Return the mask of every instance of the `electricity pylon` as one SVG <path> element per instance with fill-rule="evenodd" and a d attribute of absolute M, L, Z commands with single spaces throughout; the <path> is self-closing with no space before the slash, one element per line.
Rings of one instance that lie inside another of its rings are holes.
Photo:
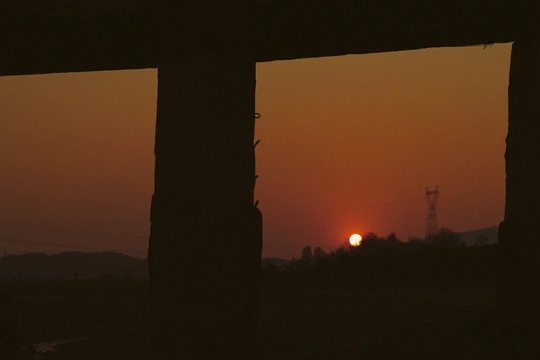
<path fill-rule="evenodd" d="M 428 213 L 426 231 L 426 238 L 434 235 L 439 231 L 438 225 L 436 209 L 437 201 L 439 193 L 438 188 L 438 184 L 435 189 L 436 190 L 431 191 L 426 187 L 426 197 L 428 204 Z"/>

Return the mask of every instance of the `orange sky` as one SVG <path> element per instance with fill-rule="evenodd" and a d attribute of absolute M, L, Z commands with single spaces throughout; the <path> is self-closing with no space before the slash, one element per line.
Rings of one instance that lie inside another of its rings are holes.
<path fill-rule="evenodd" d="M 498 225 L 503 216 L 504 196 L 504 154 L 507 125 L 507 95 L 510 43 L 485 48 L 434 49 L 393 53 L 262 63 L 257 66 L 257 112 L 263 114 L 256 127 L 258 177 L 256 192 L 264 218 L 264 256 L 298 257 L 304 245 L 336 248 L 353 232 L 363 233 L 372 231 L 385 236 L 392 232 L 405 241 L 409 235 L 423 236 L 428 207 L 423 197 L 426 186 L 433 187 L 438 184 L 441 192 L 438 208 L 439 225 L 462 231 Z M 0 165 L 0 238 L 124 250 L 144 257 L 149 231 L 149 209 L 153 186 L 153 144 L 156 104 L 157 70 L 142 70 L 14 77 L 0 77 Z M 0 241 L 0 251 L 9 253 L 34 251 L 59 252 L 71 248 Z M 99 236 L 13 227 L 5 224 L 103 234 Z M 391 205 L 381 205 L 405 200 L 414 200 Z M 133 236 L 124 239 L 113 235 Z"/>

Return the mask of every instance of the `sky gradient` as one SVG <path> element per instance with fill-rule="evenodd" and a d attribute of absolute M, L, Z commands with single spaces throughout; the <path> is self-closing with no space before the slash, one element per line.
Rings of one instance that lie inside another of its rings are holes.
<path fill-rule="evenodd" d="M 504 217 L 504 156 L 507 127 L 507 90 L 511 43 L 488 47 L 444 48 L 390 53 L 262 63 L 257 65 L 256 111 L 263 116 L 257 121 L 255 140 L 261 140 L 256 150 L 258 176 L 255 196 L 264 215 L 264 256 L 298 257 L 304 245 L 321 246 L 328 250 L 338 247 L 353 233 L 375 232 L 383 237 L 394 231 L 400 239 L 424 235 L 427 215 L 426 188 L 438 185 L 441 192 L 438 207 L 439 225 L 460 232 L 497 225 Z M 53 253 L 70 250 L 117 250 L 145 257 L 149 232 L 149 213 L 153 181 L 157 70 L 150 70 L 0 77 L 0 165 L 0 251 L 10 253 L 37 251 Z"/>

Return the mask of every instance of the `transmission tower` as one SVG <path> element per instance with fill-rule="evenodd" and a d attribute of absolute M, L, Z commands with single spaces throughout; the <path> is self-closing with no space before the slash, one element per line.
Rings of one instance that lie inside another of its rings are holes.
<path fill-rule="evenodd" d="M 437 201 L 439 193 L 438 188 L 438 184 L 435 189 L 436 190 L 431 191 L 426 187 L 426 197 L 428 204 L 428 213 L 426 231 L 426 238 L 435 235 L 438 231 L 438 225 L 436 209 Z"/>

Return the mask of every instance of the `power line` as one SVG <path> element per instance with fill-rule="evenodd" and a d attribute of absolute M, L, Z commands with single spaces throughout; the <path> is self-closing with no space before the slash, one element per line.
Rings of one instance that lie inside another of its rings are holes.
<path fill-rule="evenodd" d="M 147 255 L 147 252 L 143 251 L 129 250 L 125 249 L 109 248 L 98 247 L 85 245 L 79 245 L 63 243 L 57 243 L 36 241 L 19 239 L 4 238 L 0 238 L 0 242 L 24 243 L 25 244 L 38 245 L 52 247 L 57 247 L 71 249 L 81 249 L 99 251 L 117 252 Z M 263 247 L 280 248 L 304 248 L 304 245 L 284 244 L 263 243 Z M 331 249 L 337 247 L 334 245 L 322 244 L 324 245 L 311 246 L 315 247 L 319 246 L 323 248 Z"/>
<path fill-rule="evenodd" d="M 78 245 L 63 243 L 56 243 L 36 241 L 19 239 L 0 238 L 0 242 L 8 242 L 23 243 L 27 244 L 47 246 L 69 248 L 85 249 L 116 252 L 133 253 L 146 254 L 146 252 L 140 251 L 122 249 L 108 248 L 99 247 L 83 245 Z M 290 248 L 303 248 L 306 247 L 302 245 L 286 244 L 282 244 L 264 243 L 263 241 L 263 246 L 267 247 Z M 316 245 L 319 246 L 329 248 L 333 247 L 335 245 Z"/>
<path fill-rule="evenodd" d="M 302 245 L 284 244 L 280 244 L 264 243 L 263 241 L 263 247 L 268 247 L 287 248 L 305 248 L 306 246 L 307 245 Z M 317 245 L 313 246 L 309 245 L 310 246 L 313 248 L 314 247 L 329 248 L 333 248 L 337 246 L 335 245 Z"/>
<path fill-rule="evenodd" d="M 278 215 L 310 214 L 313 213 L 327 213 L 344 211 L 375 207 L 396 205 L 399 204 L 411 202 L 422 201 L 426 198 L 416 198 L 414 199 L 400 200 L 391 202 L 374 204 L 355 206 L 342 208 L 310 210 L 304 211 L 287 212 L 277 213 L 263 213 L 263 215 L 273 216 Z M 123 235 L 119 235 L 104 233 L 87 232 L 66 230 L 41 227 L 15 224 L 0 222 L 0 226 L 25 229 L 72 234 L 81 235 L 85 235 L 131 239 L 147 239 L 147 237 Z"/>
<path fill-rule="evenodd" d="M 60 243 L 43 242 L 37 241 L 18 239 L 0 238 L 0 242 L 8 242 L 21 243 L 46 246 L 67 248 L 72 249 L 83 249 L 101 251 L 119 252 L 128 253 L 146 254 L 146 252 L 140 251 L 129 250 L 97 247 L 91 246 Z"/>
<path fill-rule="evenodd" d="M 106 237 L 111 237 L 129 239 L 147 239 L 146 237 L 134 236 L 118 235 L 102 233 L 86 232 L 66 230 L 47 228 L 31 226 L 22 225 L 16 224 L 12 224 L 0 222 L 0 225 L 3 226 L 17 228 L 35 230 L 62 233 L 81 235 L 86 235 Z"/>
<path fill-rule="evenodd" d="M 385 206 L 395 205 L 405 203 L 421 201 L 425 201 L 425 198 L 417 198 L 413 199 L 402 200 L 384 203 L 364 205 L 343 208 L 329 209 L 325 209 L 302 211 L 291 212 L 273 213 L 269 213 L 265 214 L 263 211 L 263 215 L 267 215 L 271 216 L 275 215 L 282 216 L 288 215 L 287 216 L 298 214 L 324 213 L 338 212 L 343 211 L 360 209 L 367 208 Z"/>
<path fill-rule="evenodd" d="M 0 222 L 0 226 L 24 229 L 44 231 L 79 235 L 83 235 L 129 239 L 142 239 L 147 240 L 147 237 L 136 236 L 118 235 L 105 233 L 101 233 L 77 231 L 57 229 L 8 223 Z M 273 213 L 265 214 L 270 216 L 275 215 L 286 215 L 288 216 L 296 214 L 318 214 L 343 211 L 384 206 L 388 206 L 425 200 L 425 198 L 415 198 L 390 202 L 357 206 L 334 209 L 325 209 L 286 213 Z M 16 239 L 6 239 L 0 238 L 0 241 L 24 243 L 37 245 L 68 248 L 75 249 L 86 249 L 100 251 L 107 251 L 142 254 L 146 254 L 146 252 L 117 249 L 95 247 L 89 246 L 60 243 L 52 243 L 26 240 Z M 263 243 L 263 247 L 288 248 L 303 248 L 304 246 L 288 244 L 281 244 Z M 322 245 L 321 247 L 331 248 L 334 245 Z"/>
<path fill-rule="evenodd" d="M 70 244 L 60 243 L 51 243 L 17 239 L 4 239 L 0 238 L 0 241 L 5 241 L 41 245 L 58 247 L 87 249 L 94 250 L 115 251 L 137 253 L 144 253 L 139 251 L 131 251 L 114 249 L 86 246 L 75 246 Z M 16 228 L 39 230 L 54 232 L 87 235 L 96 235 L 110 237 L 125 238 L 148 239 L 145 237 L 126 236 L 96 233 L 86 232 L 70 231 L 66 231 L 58 229 L 53 229 L 29 226 L 0 223 L 0 225 L 8 226 Z M 302 248 L 305 246 L 295 245 L 265 243 L 262 244 L 267 247 L 292 248 Z M 323 245 L 326 247 L 331 247 L 331 245 Z"/>

